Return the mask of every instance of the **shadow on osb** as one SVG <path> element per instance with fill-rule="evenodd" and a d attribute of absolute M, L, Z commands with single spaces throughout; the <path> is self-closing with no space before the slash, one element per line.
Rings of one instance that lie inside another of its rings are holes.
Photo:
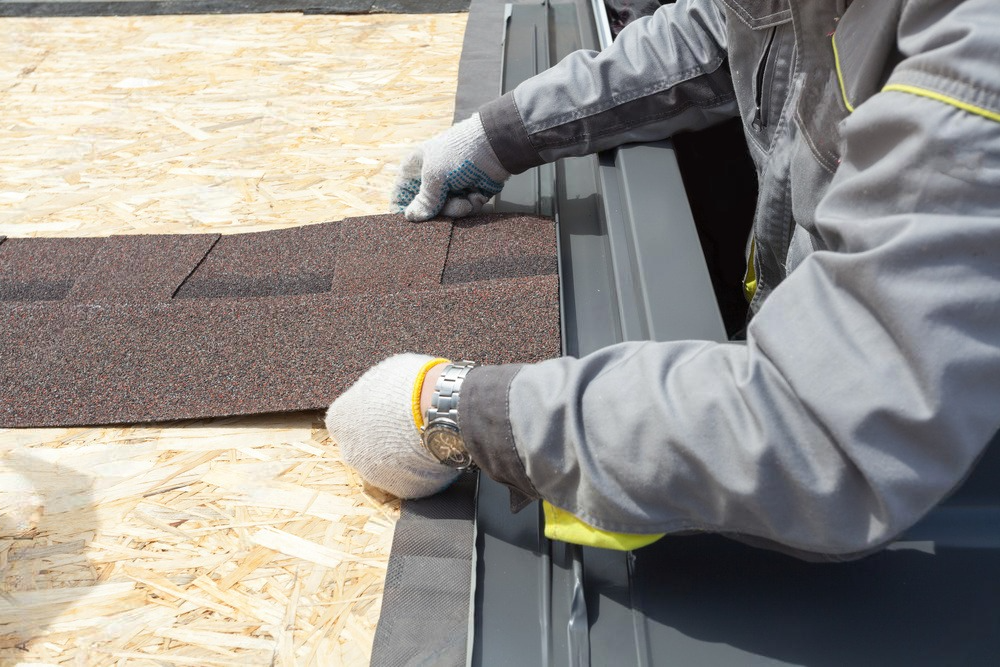
<path fill-rule="evenodd" d="M 0 649 L 16 650 L 51 631 L 64 612 L 90 594 L 96 582 L 96 574 L 86 556 L 86 545 L 93 540 L 96 527 L 96 515 L 91 493 L 92 479 L 66 467 L 21 453 L 0 454 Z"/>

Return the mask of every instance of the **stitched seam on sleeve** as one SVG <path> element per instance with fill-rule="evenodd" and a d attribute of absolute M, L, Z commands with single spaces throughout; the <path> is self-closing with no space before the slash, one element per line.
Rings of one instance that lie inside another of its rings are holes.
<path fill-rule="evenodd" d="M 559 125 L 598 115 L 616 106 L 632 102 L 644 97 L 652 96 L 693 80 L 701 76 L 709 76 L 715 73 L 722 65 L 725 59 L 718 56 L 714 61 L 704 66 L 700 65 L 678 73 L 672 77 L 661 80 L 646 86 L 628 95 L 615 96 L 572 111 L 545 119 L 544 123 L 525 125 L 525 130 L 531 135 L 551 129 Z"/>
<path fill-rule="evenodd" d="M 650 114 L 624 122 L 615 125 L 598 132 L 576 134 L 559 141 L 543 141 L 539 136 L 543 131 L 531 135 L 530 140 L 537 151 L 559 148 L 573 145 L 587 139 L 594 140 L 624 132 L 653 122 L 665 120 L 679 116 L 693 108 L 704 109 L 712 109 L 735 99 L 734 95 L 728 94 L 709 99 L 702 103 L 696 102 L 689 102 L 674 107 L 666 108 L 662 111 L 654 114 Z"/>
<path fill-rule="evenodd" d="M 511 94 L 511 105 L 518 120 L 518 122 L 523 133 L 523 144 L 529 147 L 534 148 L 530 133 L 528 131 L 522 114 L 517 103 L 516 96 Z M 537 157 L 537 148 L 536 153 L 532 158 Z M 522 144 L 522 141 L 518 141 L 517 144 Z"/>
<path fill-rule="evenodd" d="M 956 99 L 973 106 L 1000 113 L 1000 91 L 966 77 L 958 76 L 953 72 L 921 64 L 917 66 L 897 69 L 886 84 L 887 86 L 901 85 L 928 90 Z"/>
<path fill-rule="evenodd" d="M 923 97 L 947 104 L 962 110 L 1000 123 L 1000 113 L 972 104 L 951 96 L 929 89 L 911 85 L 898 83 L 886 85 L 881 92 L 900 92 Z"/>

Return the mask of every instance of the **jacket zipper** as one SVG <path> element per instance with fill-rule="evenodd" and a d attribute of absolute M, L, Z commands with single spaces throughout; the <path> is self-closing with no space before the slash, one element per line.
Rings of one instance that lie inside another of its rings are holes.
<path fill-rule="evenodd" d="M 765 46 L 756 68 L 754 81 L 755 113 L 752 123 L 752 127 L 759 132 L 766 128 L 767 124 L 767 110 L 763 108 L 764 97 L 763 90 L 766 71 L 769 58 L 775 37 L 777 26 L 770 28 Z"/>

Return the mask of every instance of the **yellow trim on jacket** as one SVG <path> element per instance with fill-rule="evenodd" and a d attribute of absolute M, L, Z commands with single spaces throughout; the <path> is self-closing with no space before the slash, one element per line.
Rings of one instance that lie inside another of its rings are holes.
<path fill-rule="evenodd" d="M 882 88 L 882 92 L 902 92 L 924 97 L 948 104 L 957 108 L 1000 123 L 1000 113 L 993 111 L 968 103 L 956 98 L 931 90 L 915 86 L 904 84 L 889 84 Z"/>
<path fill-rule="evenodd" d="M 832 37 L 832 43 L 835 67 L 837 77 L 843 102 L 847 110 L 852 113 L 855 111 L 854 107 L 850 102 L 847 95 L 846 88 L 842 71 L 838 52 L 836 44 L 836 36 L 835 33 Z"/>
<path fill-rule="evenodd" d="M 757 279 L 754 266 L 755 256 L 755 239 L 751 239 L 750 249 L 747 264 L 746 271 L 743 283 L 744 293 L 747 303 L 751 302 L 755 294 L 757 287 Z"/>

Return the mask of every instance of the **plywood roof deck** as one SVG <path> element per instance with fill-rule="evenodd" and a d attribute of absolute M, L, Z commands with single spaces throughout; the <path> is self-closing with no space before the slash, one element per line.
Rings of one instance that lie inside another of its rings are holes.
<path fill-rule="evenodd" d="M 282 15 L 0 19 L 0 236 L 99 236 L 136 233 L 239 232 L 308 224 L 385 211 L 394 167 L 405 150 L 450 124 L 465 15 L 304 16 Z M 27 662 L 84 665 L 267 665 L 367 663 L 397 507 L 365 494 L 356 475 L 342 464 L 316 413 L 148 426 L 0 431 L 0 505 L 0 664 Z"/>

